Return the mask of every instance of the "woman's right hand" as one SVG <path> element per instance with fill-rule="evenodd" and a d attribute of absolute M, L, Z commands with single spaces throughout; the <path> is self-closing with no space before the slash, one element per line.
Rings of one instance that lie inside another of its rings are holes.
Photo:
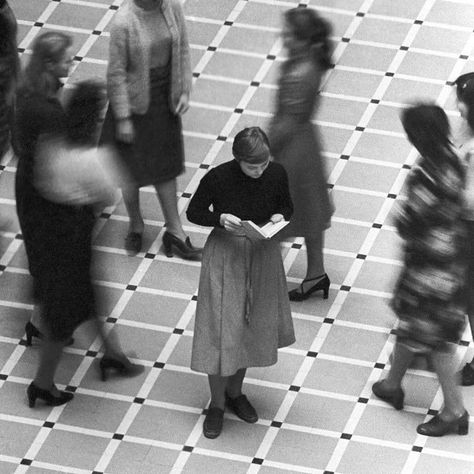
<path fill-rule="evenodd" d="M 133 143 L 135 136 L 133 123 L 130 118 L 125 118 L 127 119 L 122 119 L 118 120 L 116 128 L 116 137 L 117 141 L 129 144 Z"/>
<path fill-rule="evenodd" d="M 244 234 L 241 223 L 241 219 L 236 216 L 227 213 L 223 213 L 220 217 L 220 224 L 224 227 L 226 231 L 239 235 Z"/>

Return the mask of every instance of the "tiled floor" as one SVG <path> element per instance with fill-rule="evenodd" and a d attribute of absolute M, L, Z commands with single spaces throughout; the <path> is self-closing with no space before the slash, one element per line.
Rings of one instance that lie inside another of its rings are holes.
<path fill-rule="evenodd" d="M 281 351 L 277 366 L 249 371 L 245 389 L 260 414 L 260 421 L 251 427 L 227 412 L 224 432 L 216 441 L 202 437 L 203 412 L 209 397 L 205 376 L 190 371 L 189 362 L 199 264 L 165 257 L 160 249 L 163 218 L 153 191 L 144 188 L 142 197 L 147 223 L 144 253 L 129 258 L 121 248 L 127 224 L 123 203 L 107 210 L 100 218 L 95 239 L 96 283 L 102 295 L 100 313 L 108 322 L 108 329 L 119 333 L 126 351 L 134 352 L 147 371 L 137 379 L 100 381 L 97 372 L 99 344 L 84 327 L 78 331 L 75 344 L 68 348 L 58 374 L 58 384 L 75 389 L 75 401 L 63 407 L 28 409 L 24 391 L 33 374 L 39 346 L 24 347 L 24 328 L 32 309 L 26 260 L 16 218 L 13 196 L 14 158 L 4 157 L 0 173 L 0 202 L 2 219 L 11 219 L 0 240 L 0 473 L 98 472 L 119 473 L 277 473 L 281 472 L 396 473 L 474 473 L 474 424 L 467 437 L 453 435 L 437 439 L 418 436 L 415 429 L 442 402 L 435 375 L 419 370 L 407 374 L 407 408 L 400 413 L 371 396 L 370 386 L 384 374 L 393 339 L 390 332 L 396 321 L 386 304 L 399 267 L 399 241 L 389 218 L 409 167 L 416 157 L 401 132 L 398 115 L 404 103 L 418 97 L 431 98 L 446 106 L 457 125 L 451 82 L 462 72 L 474 70 L 474 3 L 470 0 L 308 0 L 300 3 L 316 8 L 334 24 L 335 68 L 328 74 L 316 123 L 321 127 L 337 211 L 326 239 L 326 263 L 332 282 L 329 300 L 315 297 L 293 306 L 297 343 Z M 186 143 L 186 173 L 179 178 L 180 207 L 182 211 L 207 168 L 230 158 L 231 137 L 246 124 L 266 125 L 271 114 L 277 75 L 281 60 L 278 32 L 282 11 L 299 3 L 295 0 L 185 0 L 195 80 L 191 109 L 184 119 Z M 122 0 L 11 0 L 19 21 L 19 46 L 26 54 L 33 38 L 44 29 L 68 30 L 74 37 L 76 63 L 70 82 L 105 74 L 109 23 Z M 305 249 L 297 241 L 283 252 L 290 287 L 304 276 Z M 203 244 L 208 230 L 186 223 L 186 230 L 196 244 Z M 459 347 L 460 362 L 473 355 L 474 346 L 467 333 Z M 474 416 L 474 387 L 463 389 L 467 408 Z"/>

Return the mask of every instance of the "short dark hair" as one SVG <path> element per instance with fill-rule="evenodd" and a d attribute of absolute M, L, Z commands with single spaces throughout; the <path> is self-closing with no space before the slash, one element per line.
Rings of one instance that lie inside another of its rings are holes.
<path fill-rule="evenodd" d="M 457 99 L 465 105 L 467 109 L 467 113 L 466 120 L 470 129 L 474 131 L 474 72 L 470 72 L 462 75 L 457 78 L 455 82 Z"/>
<path fill-rule="evenodd" d="M 433 160 L 437 159 L 441 150 L 450 146 L 450 125 L 447 115 L 441 107 L 433 103 L 417 103 L 404 110 L 401 115 L 401 121 L 408 138 L 413 145 L 423 156 L 427 155 Z"/>
<path fill-rule="evenodd" d="M 104 108 L 106 93 L 105 84 L 97 80 L 85 80 L 76 84 L 72 92 L 66 107 L 66 139 L 72 144 L 89 144 L 94 143 L 97 135 L 99 121 Z"/>
<path fill-rule="evenodd" d="M 253 127 L 249 127 L 242 130 L 236 135 L 233 142 L 232 151 L 234 158 L 238 161 L 242 161 L 255 164 L 264 162 L 270 157 L 270 147 L 268 138 L 264 131 L 259 127 L 255 126 Z"/>

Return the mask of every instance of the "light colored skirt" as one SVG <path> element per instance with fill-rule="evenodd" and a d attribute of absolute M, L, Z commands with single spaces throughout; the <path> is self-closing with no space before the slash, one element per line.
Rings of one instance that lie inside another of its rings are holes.
<path fill-rule="evenodd" d="M 277 362 L 277 349 L 292 344 L 295 339 L 285 275 L 278 242 L 274 240 L 264 240 L 253 243 L 247 238 L 234 235 L 222 229 L 215 228 L 211 233 L 204 247 L 194 332 L 191 369 L 213 375 L 230 376 L 241 368 L 271 366 Z"/>

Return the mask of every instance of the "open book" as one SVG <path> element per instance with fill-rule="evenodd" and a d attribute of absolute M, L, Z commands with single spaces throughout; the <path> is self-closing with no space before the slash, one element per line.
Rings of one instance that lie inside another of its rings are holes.
<path fill-rule="evenodd" d="M 289 224 L 289 221 L 283 220 L 275 224 L 270 221 L 263 225 L 264 226 L 259 226 L 253 222 L 249 220 L 242 220 L 241 223 L 244 229 L 247 236 L 251 239 L 257 240 L 264 239 L 269 239 L 276 234 L 287 225 Z"/>

